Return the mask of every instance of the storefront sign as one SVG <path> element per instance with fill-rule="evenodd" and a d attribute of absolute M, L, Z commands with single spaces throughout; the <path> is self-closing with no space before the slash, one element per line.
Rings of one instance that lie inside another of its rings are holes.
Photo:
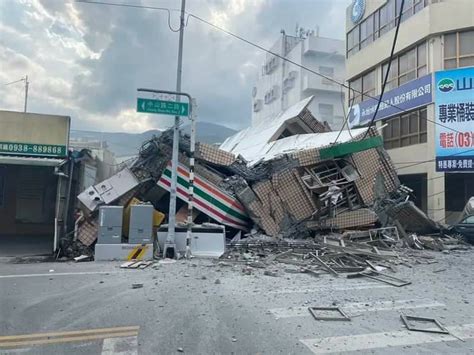
<path fill-rule="evenodd" d="M 351 14 L 351 19 L 353 23 L 355 23 L 359 22 L 362 18 L 365 12 L 366 7 L 366 3 L 365 0 L 353 0 Z"/>
<path fill-rule="evenodd" d="M 62 157 L 66 155 L 66 146 L 53 145 L 37 144 L 24 143 L 0 142 L 0 154 L 22 155 L 37 156 Z"/>
<path fill-rule="evenodd" d="M 436 95 L 435 99 L 436 119 L 436 171 L 474 171 L 474 67 L 443 71 L 435 72 L 435 79 Z"/>
<path fill-rule="evenodd" d="M 432 74 L 427 75 L 404 84 L 394 89 L 384 93 L 383 98 L 376 116 L 375 121 L 391 117 L 416 108 L 427 105 L 432 102 Z M 366 100 L 352 107 L 349 116 L 349 125 L 351 128 L 357 126 L 363 126 L 371 121 L 375 113 L 379 97 L 377 97 Z"/>
<path fill-rule="evenodd" d="M 70 124 L 70 117 L 64 116 L 29 113 L 10 111 L 0 111 L 0 155 L 29 156 L 38 157 L 61 158 L 66 157 L 68 153 L 68 148 Z"/>

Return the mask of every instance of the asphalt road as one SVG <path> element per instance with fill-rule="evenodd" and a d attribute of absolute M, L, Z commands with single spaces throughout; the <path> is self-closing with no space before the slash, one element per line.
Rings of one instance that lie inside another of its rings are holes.
<path fill-rule="evenodd" d="M 242 265 L 230 266 L 218 265 L 208 260 L 179 261 L 172 264 L 162 264 L 143 270 L 119 270 L 119 263 L 44 263 L 14 264 L 0 260 L 0 354 L 179 354 L 317 354 L 321 353 L 428 354 L 468 354 L 474 352 L 473 250 L 468 252 L 434 253 L 436 263 L 427 264 L 425 259 L 413 267 L 399 266 L 396 276 L 409 280 L 413 284 L 398 288 L 371 280 L 328 276 L 319 277 L 290 273 L 287 266 L 276 267 L 279 277 L 263 275 L 264 270 L 256 268 L 250 276 L 242 274 Z M 400 320 L 400 313 L 435 318 L 452 333 L 442 334 L 408 331 Z M 337 305 L 351 317 L 351 321 L 315 321 L 306 307 Z M 142 288 L 133 288 L 132 284 L 143 284 Z"/>

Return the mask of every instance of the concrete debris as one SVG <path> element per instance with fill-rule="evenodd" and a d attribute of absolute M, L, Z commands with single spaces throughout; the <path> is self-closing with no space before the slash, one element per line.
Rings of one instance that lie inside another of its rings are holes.
<path fill-rule="evenodd" d="M 90 261 L 92 260 L 92 256 L 88 255 L 83 255 L 85 254 L 81 255 L 77 257 L 73 258 L 75 262 L 81 262 Z"/>
<path fill-rule="evenodd" d="M 154 264 L 153 263 L 152 261 L 130 261 L 120 265 L 120 268 L 129 269 L 144 269 Z"/>
<path fill-rule="evenodd" d="M 60 245 L 61 256 L 62 255 L 69 259 L 71 259 L 80 256 L 86 255 L 92 258 L 94 254 L 93 248 L 90 247 L 83 244 L 81 241 L 77 240 L 76 241 L 67 239 L 62 239 Z"/>
<path fill-rule="evenodd" d="M 239 132 L 217 147 L 199 142 L 196 143 L 193 208 L 198 212 L 194 217 L 196 222 L 209 222 L 225 225 L 234 247 L 245 240 L 250 243 L 254 237 L 280 240 L 295 239 L 314 239 L 314 245 L 304 247 L 306 260 L 302 261 L 295 257 L 295 252 L 274 259 L 288 263 L 310 262 L 311 266 L 336 274 L 341 270 L 366 266 L 360 257 L 381 260 L 378 248 L 387 249 L 404 243 L 415 249 L 445 249 L 439 242 L 421 238 L 425 235 L 440 232 L 441 227 L 429 218 L 409 200 L 410 190 L 400 184 L 393 163 L 383 147 L 381 136 L 376 128 L 334 132 L 315 118 L 307 108 L 313 98 L 308 98 L 287 109 L 263 124 Z M 126 206 L 133 197 L 149 203 L 167 215 L 169 190 L 171 185 L 171 165 L 172 131 L 168 130 L 144 143 L 135 162 L 128 169 L 82 193 L 79 197 L 84 216 L 77 232 L 77 239 L 85 246 L 93 245 L 97 237 L 97 209 L 102 204 Z M 186 204 L 188 199 L 189 175 L 190 137 L 182 134 L 180 141 L 177 197 Z M 318 236 L 332 231 L 340 232 L 343 251 L 330 243 L 321 244 Z M 249 262 L 255 262 L 255 248 L 239 256 Z M 108 186 L 113 192 L 105 192 Z"/>
<path fill-rule="evenodd" d="M 264 275 L 273 277 L 277 277 L 279 276 L 277 272 L 272 271 L 268 270 L 265 270 L 264 273 Z"/>
<path fill-rule="evenodd" d="M 254 270 L 250 267 L 245 267 L 242 269 L 242 273 L 245 275 L 252 275 L 252 270 Z"/>
<path fill-rule="evenodd" d="M 454 238 L 447 237 L 421 236 L 419 243 L 421 250 L 417 247 L 412 248 L 405 240 L 395 238 L 397 232 L 392 229 L 383 228 L 371 230 L 366 233 L 359 232 L 355 233 L 320 235 L 310 239 L 291 239 L 261 240 L 248 238 L 229 244 L 226 253 L 220 258 L 229 263 L 243 263 L 242 274 L 250 275 L 259 268 L 264 269 L 263 274 L 269 276 L 278 276 L 278 271 L 290 273 L 305 273 L 317 277 L 323 274 L 327 274 L 337 277 L 344 273 L 348 278 L 365 277 L 399 287 L 409 285 L 410 281 L 399 279 L 384 272 L 397 272 L 397 265 L 411 267 L 415 264 L 429 264 L 433 262 L 432 256 L 424 253 L 425 249 L 435 250 L 439 248 L 454 247 L 462 248 L 466 247 Z M 297 268 L 288 269 L 289 264 Z M 449 244 L 443 245 L 444 239 Z"/>

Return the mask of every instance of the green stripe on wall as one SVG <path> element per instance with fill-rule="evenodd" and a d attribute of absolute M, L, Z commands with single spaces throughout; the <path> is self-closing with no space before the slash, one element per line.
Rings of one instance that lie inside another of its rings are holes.
<path fill-rule="evenodd" d="M 230 215 L 242 221 L 246 222 L 248 221 L 248 217 L 239 213 L 239 212 L 224 204 L 207 193 L 194 185 L 194 194 L 199 196 L 211 204 Z M 178 175 L 178 184 L 181 185 L 187 189 L 189 188 L 189 182 L 185 180 L 185 179 Z M 166 169 L 163 174 L 171 179 L 171 170 Z"/>
<path fill-rule="evenodd" d="M 330 147 L 326 148 L 320 150 L 320 159 L 329 159 L 346 155 L 366 150 L 380 146 L 383 144 L 382 138 L 379 136 L 375 136 L 377 137 L 373 137 L 359 141 L 344 143 L 337 144 Z"/>

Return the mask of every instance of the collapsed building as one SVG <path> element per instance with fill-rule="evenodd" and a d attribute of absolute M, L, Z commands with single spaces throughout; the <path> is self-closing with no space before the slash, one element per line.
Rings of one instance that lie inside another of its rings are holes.
<path fill-rule="evenodd" d="M 225 225 L 231 236 L 239 231 L 247 232 L 254 228 L 269 236 L 291 238 L 307 237 L 321 232 L 367 228 L 376 225 L 396 225 L 402 234 L 407 230 L 425 232 L 436 229 L 437 225 L 433 222 L 407 198 L 410 193 L 402 188 L 391 160 L 383 147 L 382 138 L 376 128 L 332 131 L 328 125 L 317 120 L 308 109 L 312 96 L 294 105 L 273 118 L 239 132 L 218 146 L 197 142 L 195 152 L 194 204 L 194 223 L 211 222 Z M 134 197 L 151 202 L 155 208 L 167 214 L 171 181 L 172 131 L 165 131 L 158 137 L 154 137 L 143 144 L 135 161 L 130 166 L 111 178 L 86 190 L 78 196 L 83 214 L 76 232 L 77 238 L 86 246 L 92 245 L 97 235 L 97 210 L 100 205 L 107 204 L 125 205 Z M 190 138 L 185 135 L 180 137 L 177 195 L 180 201 L 177 210 L 177 221 L 185 221 L 189 182 L 189 167 Z"/>

